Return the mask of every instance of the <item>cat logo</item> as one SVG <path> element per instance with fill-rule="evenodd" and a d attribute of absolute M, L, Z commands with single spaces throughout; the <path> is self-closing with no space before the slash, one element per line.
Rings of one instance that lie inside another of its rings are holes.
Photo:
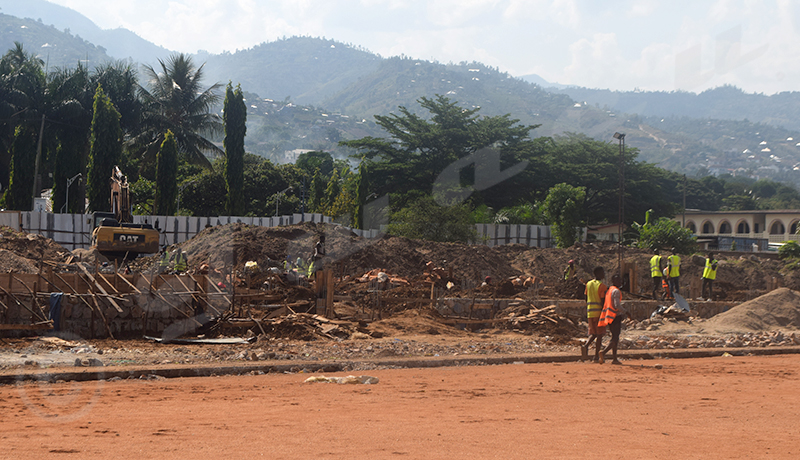
<path fill-rule="evenodd" d="M 123 243 L 138 243 L 144 241 L 144 235 L 128 234 L 114 234 L 114 240 Z"/>

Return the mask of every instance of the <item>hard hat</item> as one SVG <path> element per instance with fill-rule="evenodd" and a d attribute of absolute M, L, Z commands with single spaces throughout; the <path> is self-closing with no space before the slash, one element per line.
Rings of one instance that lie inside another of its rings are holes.
<path fill-rule="evenodd" d="M 490 276 L 486 276 L 485 279 L 486 282 L 490 282 L 491 281 L 491 277 Z"/>
<path fill-rule="evenodd" d="M 568 264 L 573 264 L 574 262 L 574 260 L 570 260 L 569 259 Z"/>

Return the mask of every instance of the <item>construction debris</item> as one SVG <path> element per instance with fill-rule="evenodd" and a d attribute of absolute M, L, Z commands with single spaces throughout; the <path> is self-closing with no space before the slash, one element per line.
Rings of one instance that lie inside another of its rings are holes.
<path fill-rule="evenodd" d="M 366 376 L 367 375 L 357 376 L 350 375 L 345 377 L 335 377 L 315 376 L 307 378 L 303 383 L 313 383 L 320 382 L 342 384 L 375 384 L 379 383 L 378 377 Z"/>

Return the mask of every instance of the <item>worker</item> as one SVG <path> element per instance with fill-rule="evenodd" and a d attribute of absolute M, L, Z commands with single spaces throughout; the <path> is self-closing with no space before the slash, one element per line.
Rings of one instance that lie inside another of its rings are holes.
<path fill-rule="evenodd" d="M 651 278 L 653 283 L 652 296 L 653 299 L 656 299 L 656 292 L 661 288 L 662 284 L 662 270 L 661 266 L 662 262 L 662 258 L 659 253 L 659 249 L 655 248 L 654 251 L 654 255 L 651 257 L 650 262 Z"/>
<path fill-rule="evenodd" d="M 663 269 L 662 288 L 662 294 L 661 299 L 674 299 L 671 294 L 668 281 L 669 281 L 669 271 L 668 267 Z"/>
<path fill-rule="evenodd" d="M 581 345 L 581 352 L 583 361 L 588 359 L 588 350 L 592 343 L 596 341 L 595 350 L 593 361 L 599 360 L 599 356 L 602 346 L 602 337 L 605 332 L 605 328 L 601 328 L 598 324 L 602 310 L 602 300 L 605 295 L 607 287 L 602 282 L 605 274 L 603 268 L 598 266 L 593 271 L 594 278 L 586 283 L 585 293 L 587 301 L 588 340 L 585 344 Z"/>
<path fill-rule="evenodd" d="M 325 246 L 324 248 L 325 240 L 325 235 L 321 234 L 316 244 L 314 249 L 313 260 L 316 261 L 322 259 L 325 255 Z"/>
<path fill-rule="evenodd" d="M 174 270 L 176 274 L 179 274 L 185 272 L 187 268 L 187 258 L 185 253 L 179 248 L 176 250 L 175 263 Z"/>
<path fill-rule="evenodd" d="M 161 255 L 158 262 L 158 274 L 166 273 L 168 270 L 170 262 L 172 259 L 170 255 L 167 251 L 167 247 L 165 245 L 161 251 Z"/>
<path fill-rule="evenodd" d="M 708 252 L 705 262 L 705 267 L 702 276 L 702 284 L 701 297 L 707 299 L 708 301 L 712 300 L 713 294 L 713 281 L 715 281 L 718 262 L 714 257 L 714 252 Z M 708 287 L 708 296 L 706 296 L 706 287 Z"/>
<path fill-rule="evenodd" d="M 621 291 L 619 288 L 623 282 L 619 275 L 614 275 L 611 280 L 612 285 L 606 293 L 604 305 L 598 325 L 598 327 L 608 327 L 611 333 L 611 339 L 609 345 L 599 353 L 598 363 L 603 364 L 605 359 L 605 354 L 612 350 L 612 359 L 611 364 L 621 364 L 617 357 L 617 353 L 623 318 L 625 316 L 630 317 L 630 313 L 625 310 L 621 302 Z"/>
<path fill-rule="evenodd" d="M 563 273 L 564 275 L 564 280 L 568 280 L 576 276 L 576 271 L 574 265 L 574 260 L 570 260 L 569 259 L 568 264 Z"/>
<path fill-rule="evenodd" d="M 679 256 L 676 248 L 672 248 L 672 253 L 667 259 L 667 266 L 669 274 L 669 280 L 668 282 L 671 294 L 679 294 L 679 288 L 680 266 L 681 260 Z"/>

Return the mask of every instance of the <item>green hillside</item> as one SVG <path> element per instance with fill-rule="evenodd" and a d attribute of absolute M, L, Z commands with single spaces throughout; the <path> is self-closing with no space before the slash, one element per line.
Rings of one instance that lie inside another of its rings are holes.
<path fill-rule="evenodd" d="M 295 37 L 268 43 L 263 43 L 250 49 L 217 55 L 202 53 L 195 56 L 197 62 L 206 62 L 205 72 L 209 80 L 214 81 L 240 83 L 243 87 L 264 97 L 282 100 L 288 97 L 293 101 L 302 104 L 320 104 L 322 100 L 376 69 L 381 61 L 380 57 L 369 52 L 331 40 L 306 37 Z"/>
<path fill-rule="evenodd" d="M 13 48 L 15 42 L 21 42 L 27 51 L 34 53 L 47 63 L 49 67 L 62 67 L 67 66 L 74 67 L 80 61 L 89 60 L 89 66 L 112 60 L 106 53 L 105 49 L 78 37 L 31 19 L 22 19 L 4 14 L 0 14 L 0 49 L 4 51 Z"/>

